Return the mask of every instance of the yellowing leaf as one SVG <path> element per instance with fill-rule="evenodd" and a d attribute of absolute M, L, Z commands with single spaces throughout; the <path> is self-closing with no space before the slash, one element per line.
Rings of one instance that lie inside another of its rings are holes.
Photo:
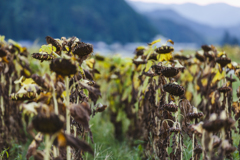
<path fill-rule="evenodd" d="M 200 88 L 197 84 L 195 88 L 198 92 L 200 89 Z"/>
<path fill-rule="evenodd" d="M 7 61 L 7 56 L 3 57 L 2 58 L 2 59 L 4 62 L 9 63 L 8 59 Z"/>
<path fill-rule="evenodd" d="M 220 80 L 224 78 L 226 73 L 225 72 L 224 70 L 221 74 L 218 70 L 212 81 L 212 85 L 213 84 Z"/>
<path fill-rule="evenodd" d="M 160 54 L 159 62 L 165 61 L 169 61 L 173 59 L 172 54 L 170 53 L 166 54 Z"/>
<path fill-rule="evenodd" d="M 193 80 L 193 76 L 191 74 L 188 70 L 185 70 L 184 73 L 181 74 L 181 81 L 186 82 L 187 81 L 188 82 L 192 82 Z"/>
<path fill-rule="evenodd" d="M 51 54 L 53 50 L 55 52 L 56 51 L 56 47 L 54 46 L 51 45 L 53 44 L 49 44 L 47 45 L 42 45 L 40 49 L 39 48 L 39 52 L 46 52 L 47 54 Z"/>
<path fill-rule="evenodd" d="M 68 96 L 67 95 L 66 91 L 63 91 L 61 96 L 64 97 Z"/>
<path fill-rule="evenodd" d="M 0 34 L 0 42 L 5 42 L 5 36 L 1 36 Z"/>
<path fill-rule="evenodd" d="M 215 102 L 215 93 L 217 92 L 212 92 L 209 96 L 211 99 L 211 103 L 214 104 Z"/>
<path fill-rule="evenodd" d="M 123 101 L 127 98 L 128 98 L 129 95 L 131 95 L 132 87 L 133 86 L 129 86 L 130 87 L 126 87 L 124 90 L 121 100 Z"/>
<path fill-rule="evenodd" d="M 31 72 L 28 70 L 24 68 L 23 71 L 27 77 L 30 77 L 31 76 Z"/>
<path fill-rule="evenodd" d="M 186 97 L 188 101 L 191 101 L 193 97 L 192 93 L 190 91 L 186 91 L 185 94 Z"/>
<path fill-rule="evenodd" d="M 170 39 L 168 39 L 167 42 L 169 42 L 174 45 L 174 42 Z"/>
<path fill-rule="evenodd" d="M 140 46 L 136 48 L 137 52 L 139 50 L 142 50 L 146 48 L 144 46 Z"/>
<path fill-rule="evenodd" d="M 67 46 L 65 46 L 65 48 L 68 52 L 69 51 L 69 47 Z"/>
<path fill-rule="evenodd" d="M 149 70 L 153 64 L 153 62 L 152 61 L 148 61 L 145 69 L 145 72 L 149 71 Z"/>
<path fill-rule="evenodd" d="M 92 58 L 87 60 L 86 59 L 86 63 L 88 67 L 92 69 L 95 62 L 96 61 Z"/>
<path fill-rule="evenodd" d="M 207 78 L 203 78 L 201 81 L 201 82 L 204 88 L 205 86 L 206 88 L 207 82 L 208 84 L 208 79 Z"/>
<path fill-rule="evenodd" d="M 27 78 L 20 84 L 23 85 L 35 84 L 35 81 L 31 78 Z"/>
<path fill-rule="evenodd" d="M 156 43 L 161 41 L 161 39 L 158 39 L 150 43 L 150 45 L 156 44 Z"/>
<path fill-rule="evenodd" d="M 10 40 L 9 38 L 8 43 L 14 44 L 13 45 L 18 48 L 20 52 L 23 52 L 22 46 L 18 43 L 14 41 L 11 39 Z"/>
<path fill-rule="evenodd" d="M 217 56 L 217 57 L 221 57 L 222 55 L 226 54 L 225 51 L 221 51 L 223 52 L 219 52 Z"/>

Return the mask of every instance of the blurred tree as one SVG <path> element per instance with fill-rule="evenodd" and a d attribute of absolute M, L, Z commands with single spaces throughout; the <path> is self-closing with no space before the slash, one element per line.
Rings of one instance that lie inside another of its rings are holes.
<path fill-rule="evenodd" d="M 60 0 L 56 1 L 40 0 L 31 1 L 25 0 L 0 0 L 0 34 L 6 35 L 7 38 L 11 38 L 17 40 L 25 39 L 34 40 L 37 38 L 43 38 L 47 35 L 54 37 L 67 36 L 65 37 L 76 36 L 81 38 L 81 39 L 93 41 L 104 41 L 110 43 L 114 41 L 124 42 L 143 41 L 149 42 L 152 37 L 158 33 L 155 28 L 151 26 L 145 18 L 138 14 L 123 0 L 103 0 L 99 1 L 93 0 L 74 0 L 70 1 Z"/>
<path fill-rule="evenodd" d="M 225 44 L 234 45 L 240 45 L 238 38 L 235 37 L 230 35 L 228 31 L 225 31 L 223 38 L 221 42 L 222 45 L 227 45 Z"/>

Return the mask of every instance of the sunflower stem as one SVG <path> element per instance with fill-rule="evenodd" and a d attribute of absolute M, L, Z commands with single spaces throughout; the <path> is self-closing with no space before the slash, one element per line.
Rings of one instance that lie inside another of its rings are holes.
<path fill-rule="evenodd" d="M 53 51 L 52 54 L 58 58 L 62 57 L 60 56 L 56 53 Z"/>
<path fill-rule="evenodd" d="M 2 94 L 0 98 L 1 107 L 2 115 L 1 116 L 2 126 L 5 126 L 4 119 L 4 111 L 5 113 L 4 104 L 4 99 Z M 4 77 L 2 73 L 1 78 L 1 83 L 2 91 L 5 91 L 3 90 L 4 82 Z"/>
<path fill-rule="evenodd" d="M 50 135 L 48 134 L 44 135 L 46 136 L 45 139 L 45 153 L 44 160 L 49 160 L 50 158 L 50 147 L 51 149 Z"/>
<path fill-rule="evenodd" d="M 203 130 L 201 142 L 202 144 L 202 149 L 203 159 L 205 159 L 205 143 L 204 145 L 205 137 L 205 130 Z"/>
<path fill-rule="evenodd" d="M 193 136 L 192 139 L 193 137 L 192 146 L 192 160 L 194 160 L 194 136 L 195 134 L 193 132 Z"/>
<path fill-rule="evenodd" d="M 69 108 L 69 78 L 67 75 L 65 78 L 66 95 L 66 107 L 67 105 L 66 109 L 66 133 L 69 134 L 70 134 L 70 111 L 71 110 L 67 109 L 68 106 Z M 67 160 L 71 160 L 71 149 L 68 145 L 67 150 Z"/>
<path fill-rule="evenodd" d="M 57 114 L 59 114 L 58 107 L 58 103 L 57 102 L 55 89 L 53 81 L 52 82 L 52 86 L 53 88 L 52 95 L 54 103 L 54 106 L 55 114 L 59 115 Z"/>

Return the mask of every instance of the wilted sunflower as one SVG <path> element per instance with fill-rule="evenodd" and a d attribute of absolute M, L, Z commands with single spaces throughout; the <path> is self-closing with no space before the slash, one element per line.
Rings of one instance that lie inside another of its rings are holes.
<path fill-rule="evenodd" d="M 163 87 L 164 90 L 169 93 L 176 96 L 180 96 L 184 94 L 185 90 L 184 89 L 180 84 L 179 86 L 176 82 L 174 83 L 165 84 Z"/>
<path fill-rule="evenodd" d="M 40 52 L 42 53 L 34 53 L 33 52 L 32 57 L 36 59 L 41 60 L 42 63 L 44 60 L 51 60 L 55 57 L 54 56 L 45 52 Z"/>
<path fill-rule="evenodd" d="M 79 42 L 74 46 L 72 48 L 72 53 L 78 55 L 80 57 L 82 57 L 88 55 L 93 52 L 93 45 L 88 43 L 80 42 Z"/>
<path fill-rule="evenodd" d="M 176 76 L 179 72 L 178 68 L 174 67 L 163 67 L 161 71 L 162 74 L 166 77 L 172 77 Z"/>
<path fill-rule="evenodd" d="M 170 112 L 176 112 L 178 110 L 178 106 L 172 101 L 168 104 L 164 104 L 163 107 L 164 109 Z"/>
<path fill-rule="evenodd" d="M 56 46 L 56 52 L 59 56 L 61 53 L 61 49 L 62 47 L 60 43 L 56 40 L 49 36 L 46 36 L 46 40 L 47 44 L 52 44 L 55 48 Z"/>
<path fill-rule="evenodd" d="M 216 59 L 216 62 L 220 64 L 222 66 L 220 67 L 224 67 L 228 64 L 231 63 L 231 59 L 226 56 L 226 54 L 224 54 L 222 55 Z"/>
<path fill-rule="evenodd" d="M 166 46 L 164 45 L 160 47 L 155 49 L 156 52 L 160 54 L 166 54 L 174 51 L 174 48 L 171 46 Z"/>
<path fill-rule="evenodd" d="M 53 60 L 50 65 L 50 69 L 60 75 L 64 76 L 68 76 L 72 74 L 75 74 L 77 72 L 77 68 L 76 65 L 69 59 L 57 58 Z"/>
<path fill-rule="evenodd" d="M 59 131 L 63 128 L 64 124 L 64 117 L 60 115 L 61 116 L 52 113 L 52 114 L 49 115 L 40 113 L 41 114 L 39 114 L 33 118 L 32 123 L 33 127 L 35 130 L 45 134 L 53 134 Z"/>

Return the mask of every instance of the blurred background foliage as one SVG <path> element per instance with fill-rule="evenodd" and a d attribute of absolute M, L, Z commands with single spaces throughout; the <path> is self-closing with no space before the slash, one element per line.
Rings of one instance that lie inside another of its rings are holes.
<path fill-rule="evenodd" d="M 54 1 L 42 0 L 31 1 L 25 0 L 13 0 L 9 1 L 5 0 L 0 0 L 0 33 L 5 35 L 7 38 L 11 38 L 17 40 L 34 40 L 37 38 L 41 39 L 47 35 L 54 37 L 59 37 L 64 36 L 68 37 L 75 36 L 80 37 L 85 40 L 94 41 L 103 41 L 109 43 L 114 41 L 118 41 L 124 43 L 138 41 L 149 41 L 154 35 L 158 33 L 156 29 L 151 26 L 144 17 L 137 14 L 124 0 L 104 0 L 100 1 L 90 0 L 86 1 L 82 0 L 72 0 L 71 2 L 63 0 Z"/>

